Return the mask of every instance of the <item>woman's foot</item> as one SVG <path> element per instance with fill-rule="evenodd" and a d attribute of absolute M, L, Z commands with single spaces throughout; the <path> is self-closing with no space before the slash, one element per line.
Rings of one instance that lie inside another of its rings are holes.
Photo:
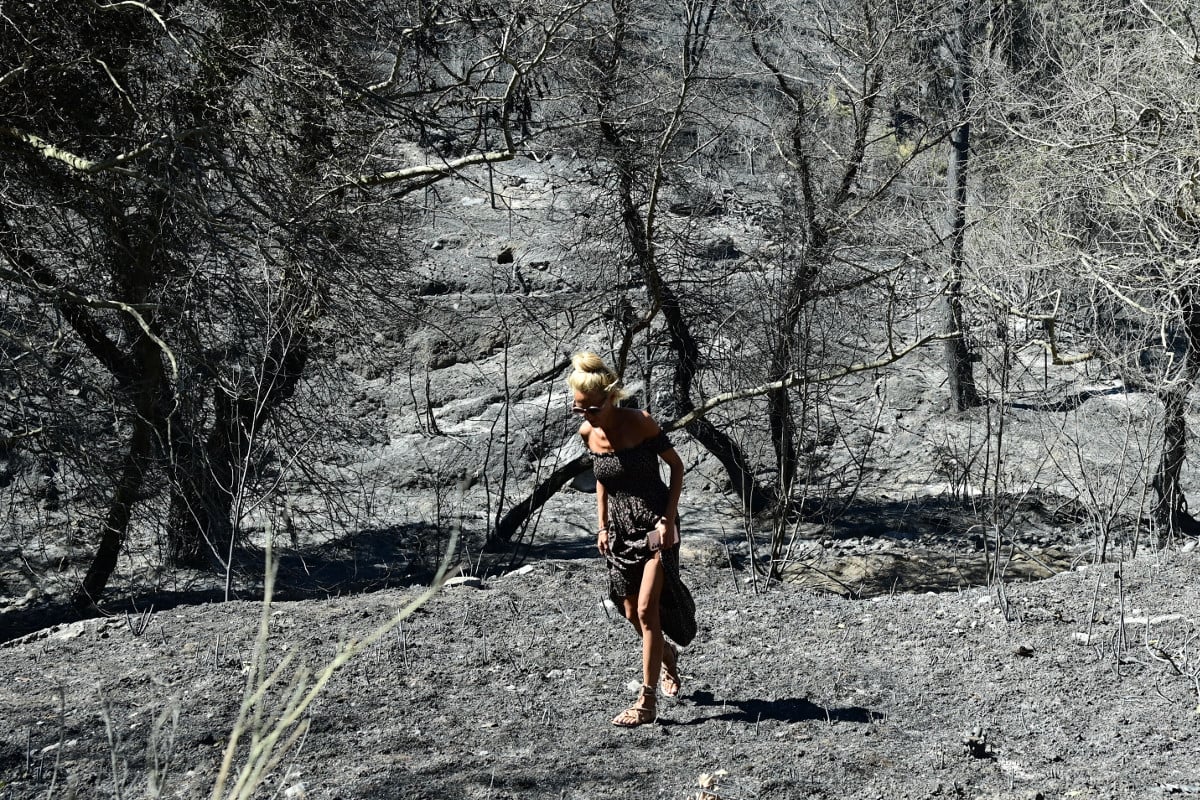
<path fill-rule="evenodd" d="M 630 728 L 654 722 L 657 718 L 656 703 L 656 692 L 654 687 L 642 686 L 638 700 L 633 705 L 613 718 L 612 723 L 617 726 Z"/>
<path fill-rule="evenodd" d="M 678 669 L 678 649 L 668 643 L 664 644 L 661 678 L 660 680 L 662 692 L 665 696 L 674 698 L 679 695 L 682 685 L 681 676 Z"/>

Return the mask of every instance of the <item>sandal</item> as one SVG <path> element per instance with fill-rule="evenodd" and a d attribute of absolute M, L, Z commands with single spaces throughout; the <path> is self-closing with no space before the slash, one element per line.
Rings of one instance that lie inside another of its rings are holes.
<path fill-rule="evenodd" d="M 677 648 L 671 644 L 664 642 L 664 657 L 662 661 L 662 669 L 660 681 L 662 692 L 664 696 L 673 698 L 678 696 L 682 687 L 682 682 L 678 667 L 679 652 Z M 670 653 L 670 660 L 668 664 L 667 653 Z"/>
<path fill-rule="evenodd" d="M 637 702 L 613 718 L 612 724 L 621 727 L 631 728 L 646 724 L 655 722 L 657 718 L 656 703 L 656 691 L 654 687 L 648 686 L 642 686 Z"/>

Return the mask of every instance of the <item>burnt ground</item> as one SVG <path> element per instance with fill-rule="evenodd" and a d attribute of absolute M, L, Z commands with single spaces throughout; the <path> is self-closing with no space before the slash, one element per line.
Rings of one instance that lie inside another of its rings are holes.
<path fill-rule="evenodd" d="M 1196 552 L 1150 551 L 1123 563 L 1081 565 L 1048 579 L 942 593 L 901 593 L 854 599 L 785 584 L 755 591 L 748 571 L 692 559 L 683 569 L 700 609 L 700 635 L 682 658 L 685 688 L 678 701 L 663 701 L 661 721 L 637 730 L 619 730 L 608 719 L 630 701 L 639 676 L 636 643 L 627 624 L 605 607 L 601 564 L 580 546 L 577 557 L 544 560 L 481 584 L 451 586 L 335 675 L 307 715 L 310 727 L 291 755 L 268 775 L 259 796 L 328 798 L 696 798 L 707 772 L 708 798 L 1139 798 L 1200 793 L 1200 655 L 1197 651 L 1200 563 Z M 152 796 L 147 775 L 162 774 L 162 797 L 208 796 L 242 696 L 261 605 L 241 602 L 181 607 L 140 619 L 88 620 L 50 628 L 0 646 L 0 668 L 7 677 L 0 692 L 0 798 Z M 340 639 L 364 636 L 416 594 L 417 588 L 275 604 L 267 660 L 275 665 L 286 653 L 316 670 L 329 661 Z"/>
<path fill-rule="evenodd" d="M 304 717 L 309 728 L 290 755 L 270 770 L 257 796 L 297 798 L 1031 798 L 1200 796 L 1198 604 L 1200 563 L 1191 541 L 1156 550 L 1140 523 L 1160 437 L 1156 400 L 1081 367 L 1048 372 L 1040 345 L 1016 351 L 1013 386 L 983 386 L 996 404 L 948 415 L 937 353 L 920 351 L 880 376 L 841 386 L 824 412 L 837 423 L 813 492 L 847 507 L 787 525 L 786 583 L 765 587 L 753 567 L 766 554 L 770 522 L 740 518 L 719 465 L 681 434 L 675 441 L 686 461 L 684 575 L 697 597 L 702 632 L 683 657 L 684 696 L 664 703 L 661 722 L 633 731 L 615 730 L 608 720 L 632 700 L 640 663 L 629 626 L 603 605 L 604 576 L 588 539 L 593 499 L 560 493 L 543 509 L 524 571 L 449 588 L 335 675 Z M 592 340 L 577 341 L 576 312 L 596 264 L 611 261 L 610 245 L 581 235 L 582 249 L 535 220 L 588 188 L 522 161 L 506 192 L 526 219 L 516 234 L 471 187 L 448 186 L 419 269 L 429 278 L 418 328 L 383 329 L 368 352 L 344 354 L 355 377 L 340 391 L 371 437 L 331 443 L 328 494 L 344 502 L 352 519 L 329 516 L 301 484 L 288 490 L 311 535 L 283 553 L 267 663 L 322 668 L 341 642 L 375 630 L 417 593 L 455 515 L 477 542 L 496 510 L 479 490 L 452 504 L 456 476 L 496 469 L 495 421 L 513 413 L 512 464 L 527 463 L 513 497 L 530 489 L 534 475 L 578 453 L 555 364 L 577 347 L 612 348 L 597 327 Z M 73 621 L 67 599 L 92 554 L 67 515 L 16 499 L 0 563 L 0 712 L 0 798 L 209 797 L 244 692 L 258 625 L 262 566 L 252 549 L 237 569 L 233 603 L 223 603 L 222 575 L 161 573 L 155 560 L 156 519 L 145 520 L 104 600 L 110 618 Z M 763 232 L 732 218 L 711 228 L 749 254 L 763 243 Z M 539 325 L 515 325 L 507 348 L 496 342 L 497 321 L 528 317 Z M 1189 464 L 1183 481 L 1195 509 L 1200 476 Z M 497 255 L 511 247 L 518 253 L 510 268 Z"/>

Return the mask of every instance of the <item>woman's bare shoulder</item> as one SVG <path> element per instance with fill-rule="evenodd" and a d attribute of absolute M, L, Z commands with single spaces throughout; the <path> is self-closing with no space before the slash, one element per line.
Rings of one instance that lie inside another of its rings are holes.
<path fill-rule="evenodd" d="M 632 409 L 631 411 L 635 414 L 636 423 L 639 430 L 647 437 L 656 435 L 661 431 L 661 427 L 654 418 L 648 411 L 641 409 Z"/>

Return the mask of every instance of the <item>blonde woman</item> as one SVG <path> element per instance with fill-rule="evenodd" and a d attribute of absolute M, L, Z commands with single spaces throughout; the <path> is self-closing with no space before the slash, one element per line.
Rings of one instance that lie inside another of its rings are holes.
<path fill-rule="evenodd" d="M 572 393 L 572 412 L 584 418 L 578 432 L 591 455 L 597 483 L 597 548 L 608 562 L 610 597 L 636 630 L 642 641 L 642 685 L 637 702 L 611 720 L 617 726 L 633 727 L 657 720 L 657 687 L 661 679 L 663 694 L 674 698 L 681 688 L 677 648 L 664 640 L 664 633 L 680 646 L 688 645 L 696 633 L 694 602 L 679 576 L 679 503 L 685 467 L 665 433 L 647 412 L 618 406 L 624 395 L 620 388 L 620 378 L 594 352 L 575 353 L 567 381 Z M 669 467 L 669 484 L 661 481 L 659 459 Z"/>

